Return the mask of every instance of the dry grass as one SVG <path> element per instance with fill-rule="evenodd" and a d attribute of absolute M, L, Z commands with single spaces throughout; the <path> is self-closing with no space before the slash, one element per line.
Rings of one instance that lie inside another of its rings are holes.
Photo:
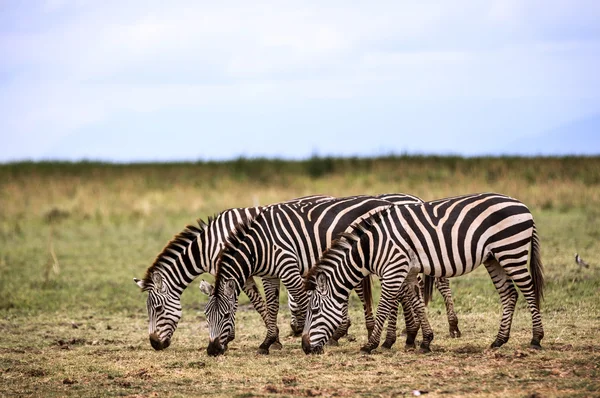
<path fill-rule="evenodd" d="M 355 396 L 412 396 L 414 389 L 436 396 L 598 396 L 600 375 L 600 227 L 600 160 L 596 158 L 524 159 L 389 158 L 373 160 L 318 159 L 296 164 L 241 160 L 227 164 L 140 165 L 136 166 L 25 164 L 0 166 L 0 396 Z M 140 277 L 169 238 L 189 223 L 228 207 L 267 203 L 314 193 L 345 195 L 361 193 L 409 192 L 428 199 L 490 189 L 520 198 L 532 208 L 540 233 L 548 286 L 542 313 L 546 332 L 542 351 L 530 351 L 531 319 L 520 298 L 509 344 L 498 350 L 488 350 L 499 325 L 500 304 L 487 273 L 482 269 L 452 282 L 463 338 L 449 339 L 442 301 L 436 296 L 428 311 L 436 334 L 429 356 L 403 350 L 401 336 L 392 351 L 379 351 L 367 357 L 357 353 L 366 336 L 356 297 L 352 302 L 352 329 L 357 341 L 343 341 L 339 347 L 328 347 L 323 356 L 304 356 L 298 339 L 289 337 L 289 312 L 283 306 L 279 322 L 285 348 L 266 357 L 254 354 L 265 332 L 257 314 L 246 307 L 239 312 L 237 337 L 224 357 L 210 359 L 205 352 L 207 340 L 203 311 L 204 300 L 195 284 L 181 297 L 185 313 L 170 348 L 156 353 L 148 343 L 144 296 L 130 278 Z M 593 266 L 589 269 L 579 269 L 572 258 L 576 250 Z"/>

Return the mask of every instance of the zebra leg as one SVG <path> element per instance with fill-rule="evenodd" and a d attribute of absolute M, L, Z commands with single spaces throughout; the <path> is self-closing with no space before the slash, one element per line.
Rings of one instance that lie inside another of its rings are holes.
<path fill-rule="evenodd" d="M 382 343 L 382 348 L 386 349 L 390 349 L 395 343 L 397 338 L 396 335 L 397 321 L 397 317 L 400 303 L 400 299 L 401 298 L 397 297 L 394 304 L 387 321 L 387 331 L 385 340 L 383 344 Z"/>
<path fill-rule="evenodd" d="M 403 284 L 398 297 L 396 299 L 402 306 L 405 323 L 405 328 L 404 332 L 406 335 L 405 350 L 413 350 L 416 348 L 415 341 L 420 325 L 415 316 L 407 289 L 407 285 Z M 396 329 L 390 330 L 390 325 L 392 325 L 391 319 L 393 315 L 393 311 L 388 322 L 388 331 L 386 336 L 386 340 L 383 345 L 383 347 L 392 346 L 396 339 Z M 396 314 L 398 310 L 398 306 L 396 303 Z M 396 324 L 397 322 L 397 315 L 396 317 Z"/>
<path fill-rule="evenodd" d="M 517 266 L 509 264 L 502 264 L 505 271 L 524 296 L 532 316 L 532 330 L 533 336 L 530 345 L 531 348 L 537 349 L 541 349 L 541 345 L 540 343 L 544 336 L 541 316 L 535 297 L 533 279 L 527 268 L 527 264 L 526 263 Z M 514 303 L 513 305 L 513 312 L 514 310 Z"/>
<path fill-rule="evenodd" d="M 269 349 L 271 346 L 279 341 L 279 331 L 277 325 L 277 317 L 279 309 L 279 284 L 276 278 L 266 278 L 262 280 L 267 282 L 265 285 L 265 291 L 267 310 L 267 335 L 257 351 L 260 354 L 269 354 Z"/>
<path fill-rule="evenodd" d="M 430 352 L 430 344 L 434 337 L 433 329 L 431 327 L 427 319 L 425 305 L 421 294 L 421 290 L 417 278 L 417 274 L 413 275 L 409 274 L 404 283 L 406 287 L 405 291 L 411 303 L 414 314 L 419 321 L 423 337 L 420 347 L 420 351 L 424 353 Z M 409 333 L 407 324 L 407 344 L 408 346 Z"/>
<path fill-rule="evenodd" d="M 302 278 L 298 274 L 298 278 L 292 277 L 282 280 L 288 291 L 288 293 L 292 298 L 296 305 L 294 309 L 292 314 L 296 320 L 296 330 L 300 331 L 300 335 L 304 327 L 306 312 L 308 303 L 308 299 L 305 290 L 304 292 L 303 282 Z"/>
<path fill-rule="evenodd" d="M 458 327 L 458 319 L 456 314 L 454 310 L 454 305 L 451 292 L 449 280 L 448 278 L 440 277 L 435 279 L 435 286 L 442 296 L 445 302 L 446 310 L 449 326 L 449 331 L 450 337 L 455 338 L 461 337 L 461 333 Z"/>
<path fill-rule="evenodd" d="M 365 324 L 368 334 L 369 339 L 374 328 L 375 322 L 373 315 L 372 309 L 367 304 L 363 289 L 362 282 L 355 287 L 355 291 L 359 297 L 363 306 L 364 315 L 365 319 Z M 350 321 L 348 317 L 348 326 L 349 328 Z"/>
<path fill-rule="evenodd" d="M 253 277 L 249 277 L 246 282 L 242 289 L 249 299 L 254 309 L 258 312 L 262 319 L 266 326 L 267 324 L 267 312 L 265 303 L 261 295 L 255 282 Z"/>
<path fill-rule="evenodd" d="M 499 348 L 509 340 L 511 324 L 518 296 L 518 294 L 512 281 L 504 269 L 495 258 L 489 258 L 484 264 L 492 280 L 501 300 L 503 312 L 499 330 L 495 340 L 491 345 L 491 348 Z"/>
<path fill-rule="evenodd" d="M 300 313 L 300 310 L 294 299 L 289 292 L 287 293 L 288 299 L 288 306 L 290 310 L 291 315 L 290 326 L 291 329 L 290 336 L 298 337 L 302 334 L 302 330 L 298 328 L 298 324 L 299 320 L 297 318 L 296 314 Z"/>
<path fill-rule="evenodd" d="M 280 282 L 278 278 L 267 277 L 263 277 L 263 285 L 265 293 L 265 297 L 268 305 L 279 308 L 279 286 Z M 279 339 L 279 330 L 277 326 L 277 313 L 275 313 L 274 317 L 270 315 L 268 311 L 266 311 L 266 315 L 265 324 L 269 331 L 269 325 L 267 322 L 269 321 L 273 323 L 271 329 L 275 331 L 276 335 L 276 340 L 272 343 L 271 348 L 277 350 L 282 349 L 282 345 Z"/>
<path fill-rule="evenodd" d="M 377 312 L 374 327 L 366 345 L 365 345 L 359 350 L 364 353 L 369 353 L 379 346 L 383 326 L 394 306 L 396 297 L 399 294 L 397 284 L 392 285 L 384 279 L 382 279 L 381 288 L 381 297 L 377 308 Z"/>

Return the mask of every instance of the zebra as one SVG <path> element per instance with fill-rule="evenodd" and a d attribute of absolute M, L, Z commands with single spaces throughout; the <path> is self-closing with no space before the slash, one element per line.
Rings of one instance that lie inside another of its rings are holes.
<path fill-rule="evenodd" d="M 210 217 L 207 222 L 197 220 L 198 226 L 190 225 L 171 239 L 147 270 L 143 279 L 132 278 L 142 291 L 148 292 L 146 305 L 149 319 L 149 337 L 151 345 L 155 350 L 161 350 L 168 347 L 182 315 L 182 309 L 180 301 L 181 295 L 188 285 L 198 276 L 204 273 L 216 274 L 216 261 L 225 241 L 238 224 L 246 222 L 257 216 L 265 207 L 234 208 L 223 211 L 214 217 Z M 249 278 L 243 289 L 262 318 L 266 323 L 266 307 L 254 280 Z M 275 299 L 278 303 L 279 291 L 279 280 L 272 278 L 262 278 L 267 302 Z M 290 200 L 289 203 L 316 202 L 332 197 L 320 195 L 314 195 Z M 230 342 L 235 336 L 233 332 L 228 338 Z M 281 344 L 277 340 L 274 347 L 279 348 Z"/>
<path fill-rule="evenodd" d="M 302 330 L 307 299 L 302 287 L 303 283 L 302 277 L 315 262 L 336 236 L 348 228 L 351 223 L 391 204 L 388 200 L 367 196 L 353 196 L 304 205 L 288 204 L 273 206 L 264 211 L 250 223 L 242 226 L 231 236 L 221 254 L 214 287 L 204 292 L 210 295 L 205 308 L 205 313 L 209 328 L 209 343 L 207 350 L 209 355 L 220 355 L 225 351 L 226 338 L 234 327 L 233 316 L 235 312 L 234 303 L 245 281 L 253 275 L 265 276 L 269 275 L 279 277 L 288 290 L 289 296 L 295 304 L 290 309 L 297 322 L 298 329 Z M 268 310 L 270 324 L 267 329 L 267 335 L 259 347 L 259 353 L 267 354 L 276 336 L 276 323 L 278 305 Z M 409 195 L 398 194 L 395 198 L 396 203 L 417 203 L 422 202 L 419 198 Z M 365 304 L 366 313 L 371 309 Z M 383 196 L 389 200 L 393 197 Z"/>
<path fill-rule="evenodd" d="M 302 339 L 302 347 L 305 353 L 321 353 L 325 342 L 330 338 L 342 319 L 343 306 L 352 288 L 368 273 L 374 273 L 382 279 L 382 289 L 375 327 L 367 343 L 360 350 L 369 353 L 379 345 L 382 326 L 392 307 L 394 299 L 400 294 L 414 291 L 416 274 L 421 272 L 427 275 L 450 277 L 463 275 L 484 264 L 500 296 L 503 312 L 498 333 L 490 347 L 500 347 L 508 341 L 514 311 L 518 295 L 515 285 L 523 293 L 531 313 L 533 336 L 530 344 L 532 348 L 541 348 L 540 342 L 544 335 L 540 311 L 540 302 L 543 297 L 544 278 L 540 252 L 540 244 L 533 217 L 527 207 L 518 200 L 496 193 L 479 193 L 403 206 L 390 205 L 372 216 L 354 225 L 352 232 L 343 234 L 323 255 L 307 276 L 305 286 L 310 297 Z M 434 333 L 427 321 L 422 303 L 413 293 L 412 298 L 423 332 L 422 350 L 427 352 Z"/>

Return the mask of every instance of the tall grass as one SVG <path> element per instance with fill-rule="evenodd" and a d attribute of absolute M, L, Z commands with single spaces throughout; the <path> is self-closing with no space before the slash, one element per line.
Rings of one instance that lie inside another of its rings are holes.
<path fill-rule="evenodd" d="M 87 162 L 77 163 L 17 163 L 0 165 L 0 220 L 40 218 L 56 212 L 78 218 L 104 218 L 114 216 L 149 216 L 155 214 L 174 214 L 207 215 L 229 207 L 262 204 L 304 195 L 318 193 L 334 195 L 371 194 L 386 192 L 409 192 L 426 200 L 479 191 L 495 191 L 517 197 L 534 209 L 578 209 L 594 210 L 600 202 L 600 157 L 524 158 L 482 158 L 389 156 L 378 158 L 327 158 L 315 157 L 302 161 L 290 161 L 242 158 L 227 162 L 212 162 L 120 165 Z"/>

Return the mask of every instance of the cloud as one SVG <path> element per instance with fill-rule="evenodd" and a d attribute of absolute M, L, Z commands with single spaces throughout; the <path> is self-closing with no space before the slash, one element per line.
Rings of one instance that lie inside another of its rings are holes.
<path fill-rule="evenodd" d="M 430 103 L 442 99 L 492 100 L 513 98 L 578 100 L 582 98 L 599 101 L 600 83 L 596 70 L 600 62 L 599 6 L 586 1 L 521 1 L 397 2 L 334 2 L 327 5 L 312 0 L 294 5 L 277 2 L 178 2 L 114 1 L 55 0 L 8 6 L 0 15 L 0 130 L 22 153 L 39 154 L 46 143 L 130 112 L 154 113 L 180 108 L 229 110 L 261 103 L 266 109 L 274 104 L 321 100 L 367 100 L 374 98 L 416 99 Z M 41 134 L 46 134 L 34 149 L 24 144 Z M 575 115 L 564 115 L 564 121 Z"/>

